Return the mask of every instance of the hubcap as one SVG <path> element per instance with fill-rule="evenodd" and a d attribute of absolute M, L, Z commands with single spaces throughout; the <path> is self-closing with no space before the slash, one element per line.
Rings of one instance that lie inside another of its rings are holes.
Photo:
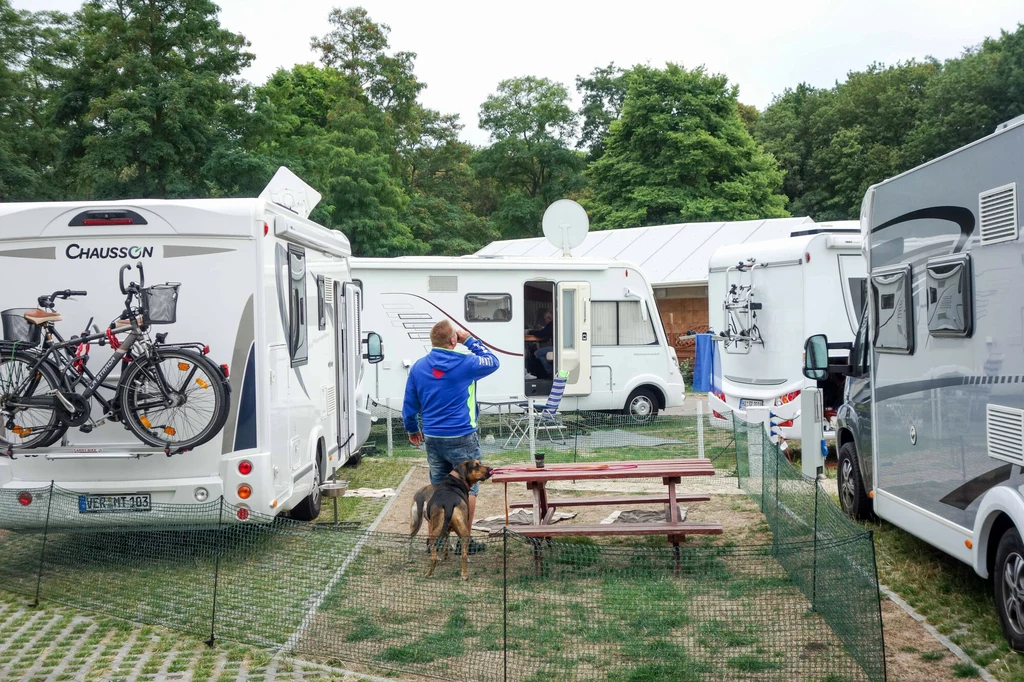
<path fill-rule="evenodd" d="M 1004 577 L 1002 589 L 1004 608 L 1008 622 L 1017 636 L 1024 635 L 1024 559 L 1016 552 L 1012 552 L 1006 559 L 1004 566 Z"/>
<path fill-rule="evenodd" d="M 636 396 L 630 404 L 630 411 L 632 415 L 639 417 L 647 417 L 651 415 L 653 408 L 650 399 L 645 396 Z"/>
<path fill-rule="evenodd" d="M 321 504 L 321 483 L 319 465 L 314 465 L 314 474 L 312 498 L 313 503 L 316 508 Z"/>
<path fill-rule="evenodd" d="M 843 460 L 840 473 L 840 490 L 844 508 L 848 511 L 852 509 L 855 498 L 855 486 L 853 468 L 851 460 L 847 458 Z"/>

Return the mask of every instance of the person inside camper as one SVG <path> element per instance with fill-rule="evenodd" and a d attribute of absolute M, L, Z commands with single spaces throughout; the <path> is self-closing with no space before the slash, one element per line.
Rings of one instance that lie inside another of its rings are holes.
<path fill-rule="evenodd" d="M 547 358 L 553 349 L 552 343 L 553 335 L 553 318 L 552 313 L 548 310 L 544 310 L 541 317 L 538 321 L 538 329 L 530 330 L 529 335 L 537 339 L 538 347 L 534 354 L 547 376 L 552 376 L 553 368 L 551 361 Z"/>

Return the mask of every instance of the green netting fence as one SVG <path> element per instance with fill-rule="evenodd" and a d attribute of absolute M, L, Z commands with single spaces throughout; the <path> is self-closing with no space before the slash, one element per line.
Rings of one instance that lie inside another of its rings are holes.
<path fill-rule="evenodd" d="M 155 505 L 151 512 L 103 517 L 80 514 L 78 494 L 54 486 L 30 491 L 31 504 L 19 504 L 16 491 L 0 491 L 0 589 L 89 611 L 187 632 L 212 642 L 223 639 L 292 654 L 333 667 L 389 671 L 448 680 L 605 680 L 616 682 L 667 680 L 885 680 L 885 665 L 878 589 L 871 534 L 846 519 L 817 482 L 805 480 L 755 424 L 731 423 L 715 427 L 730 444 L 730 478 L 756 501 L 771 532 L 771 541 L 752 544 L 731 539 L 729 528 L 716 543 L 688 540 L 677 553 L 663 541 L 532 540 L 508 530 L 481 540 L 489 549 L 470 558 L 468 581 L 462 581 L 455 551 L 429 579 L 424 578 L 428 557 L 425 538 L 372 531 L 366 519 L 342 527 L 251 515 L 243 524 L 236 521 L 236 509 L 220 501 L 188 506 Z"/>

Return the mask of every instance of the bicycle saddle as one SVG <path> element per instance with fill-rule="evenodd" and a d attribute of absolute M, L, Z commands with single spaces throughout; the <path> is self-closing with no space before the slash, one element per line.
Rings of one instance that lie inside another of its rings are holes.
<path fill-rule="evenodd" d="M 36 325 L 41 325 L 50 322 L 57 322 L 62 321 L 62 315 L 54 312 L 53 313 L 38 309 L 27 312 L 22 316 L 31 324 Z"/>

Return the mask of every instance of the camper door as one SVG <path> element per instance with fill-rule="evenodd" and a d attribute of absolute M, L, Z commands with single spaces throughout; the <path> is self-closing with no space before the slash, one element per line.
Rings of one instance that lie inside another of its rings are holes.
<path fill-rule="evenodd" d="M 557 313 L 556 347 L 556 373 L 567 372 L 567 381 L 564 395 L 569 396 L 589 395 L 591 391 L 591 331 L 590 282 L 564 282 L 557 285 L 556 309 Z"/>
<path fill-rule="evenodd" d="M 362 357 L 361 318 L 361 290 L 353 282 L 346 282 L 343 286 L 344 312 L 345 316 L 344 343 L 344 375 L 343 393 L 345 397 L 345 412 L 343 420 L 344 427 L 339 435 L 339 456 L 343 462 L 355 453 L 357 426 L 356 390 Z"/>

